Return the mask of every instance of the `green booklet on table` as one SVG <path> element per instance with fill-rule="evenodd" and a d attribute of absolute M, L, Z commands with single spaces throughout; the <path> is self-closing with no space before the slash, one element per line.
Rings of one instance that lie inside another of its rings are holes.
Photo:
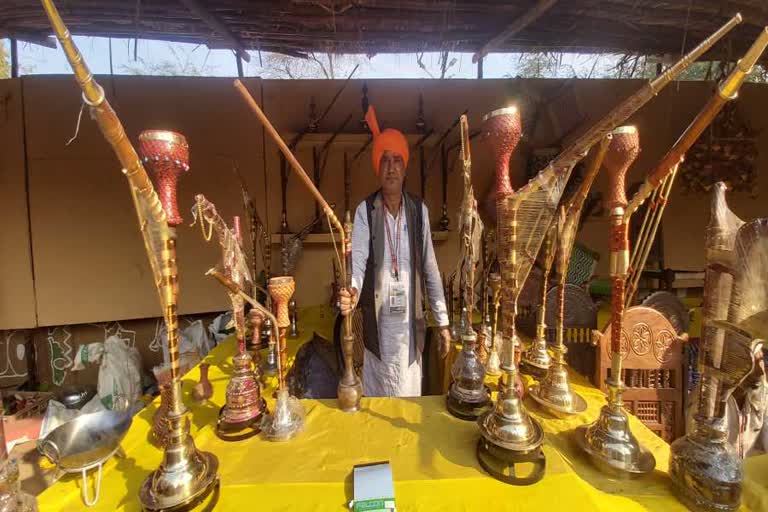
<path fill-rule="evenodd" d="M 388 462 L 381 462 L 354 466 L 353 471 L 354 498 L 351 504 L 352 512 L 395 512 L 394 488 L 391 468 Z"/>

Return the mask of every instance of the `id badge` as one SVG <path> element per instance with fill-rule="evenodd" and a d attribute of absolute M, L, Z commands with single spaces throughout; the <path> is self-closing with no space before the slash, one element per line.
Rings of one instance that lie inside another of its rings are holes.
<path fill-rule="evenodd" d="M 391 314 L 404 314 L 406 309 L 406 296 L 404 283 L 398 280 L 393 279 L 390 283 L 389 290 L 389 310 Z"/>

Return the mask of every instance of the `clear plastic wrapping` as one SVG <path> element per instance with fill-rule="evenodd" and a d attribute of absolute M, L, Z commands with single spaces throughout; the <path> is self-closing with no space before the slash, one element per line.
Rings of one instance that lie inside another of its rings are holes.
<path fill-rule="evenodd" d="M 277 397 L 273 412 L 264 416 L 261 426 L 263 435 L 268 439 L 274 441 L 278 441 L 287 440 L 295 436 L 303 430 L 305 419 L 305 411 L 298 399 L 289 395 L 288 390 L 284 388 L 277 391 Z"/>
<path fill-rule="evenodd" d="M 711 210 L 711 218 L 706 234 L 706 261 L 703 339 L 699 354 L 699 371 L 701 375 L 698 404 L 698 413 L 704 417 L 722 417 L 725 413 L 725 403 L 733 390 L 752 369 L 753 353 L 752 340 L 768 336 L 766 317 L 768 310 L 768 219 L 759 219 L 746 223 L 730 211 L 725 198 L 726 186 L 719 182 L 714 188 Z"/>
<path fill-rule="evenodd" d="M 208 200 L 200 193 L 196 198 L 196 205 L 192 210 L 194 220 L 201 223 L 201 228 L 205 237 L 210 240 L 210 229 L 215 231 L 222 250 L 221 272 L 245 290 L 249 290 L 252 279 L 247 260 L 242 250 L 240 242 L 235 233 L 218 213 L 214 204 Z M 210 227 L 205 227 L 206 222 Z M 208 235 L 205 234 L 208 228 Z"/>

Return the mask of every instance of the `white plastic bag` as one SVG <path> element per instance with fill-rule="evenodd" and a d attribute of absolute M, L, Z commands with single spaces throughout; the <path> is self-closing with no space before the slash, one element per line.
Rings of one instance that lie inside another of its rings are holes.
<path fill-rule="evenodd" d="M 102 343 L 94 343 L 81 346 L 78 351 L 71 371 L 83 370 L 86 364 L 101 361 L 99 371 L 97 393 L 103 404 L 111 410 L 114 406 L 116 397 L 121 396 L 125 398 L 132 408 L 141 395 L 141 359 L 137 350 L 128 346 L 119 336 L 112 335 Z"/>
<path fill-rule="evenodd" d="M 199 359 L 206 355 L 216 344 L 211 341 L 201 319 L 192 322 L 185 328 L 180 331 L 180 341 L 179 350 L 180 354 L 191 353 L 195 353 Z M 160 333 L 161 345 L 163 352 L 163 358 L 165 365 L 169 364 L 168 342 L 166 326 L 163 325 Z"/>

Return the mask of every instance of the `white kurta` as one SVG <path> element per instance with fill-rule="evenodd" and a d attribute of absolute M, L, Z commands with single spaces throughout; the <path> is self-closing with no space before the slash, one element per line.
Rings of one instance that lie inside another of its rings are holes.
<path fill-rule="evenodd" d="M 405 311 L 401 313 L 391 313 L 388 300 L 383 300 L 381 309 L 378 313 L 378 331 L 381 359 L 366 349 L 364 353 L 363 388 L 365 396 L 389 396 L 408 397 L 421 395 L 422 367 L 422 354 L 418 351 L 414 363 L 409 365 L 409 346 L 413 343 L 414 329 L 410 324 L 412 302 L 410 247 L 404 205 L 402 201 L 397 221 L 400 225 L 400 237 L 398 251 L 398 274 L 400 282 L 405 283 Z M 442 327 L 449 323 L 442 285 L 432 243 L 427 207 L 423 205 L 425 259 L 423 272 L 426 286 L 426 294 L 435 322 Z M 352 286 L 361 292 L 369 249 L 370 230 L 368 224 L 366 205 L 363 201 L 356 210 L 352 234 Z M 389 287 L 394 279 L 390 246 L 388 242 L 384 244 L 383 269 L 386 277 L 383 281 L 383 289 L 379 291 L 385 298 L 389 297 Z M 395 217 L 386 209 L 385 218 L 391 233 L 393 246 L 397 244 L 397 226 Z"/>

